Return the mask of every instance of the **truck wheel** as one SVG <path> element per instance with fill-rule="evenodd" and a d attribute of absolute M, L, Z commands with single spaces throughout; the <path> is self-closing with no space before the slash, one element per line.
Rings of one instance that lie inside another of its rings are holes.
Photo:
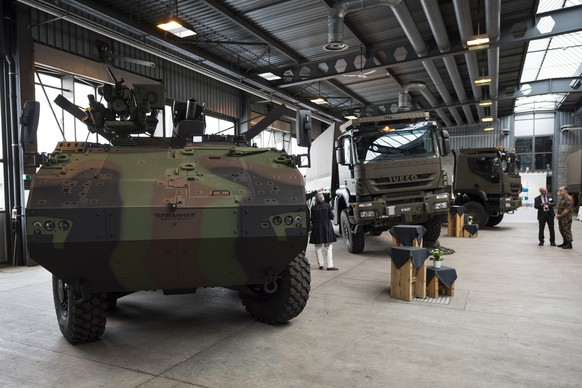
<path fill-rule="evenodd" d="M 264 291 L 263 285 L 257 285 L 252 287 L 252 294 L 248 293 L 240 293 L 241 302 L 245 308 L 256 320 L 271 324 L 277 324 L 286 322 L 292 319 L 301 313 L 307 302 L 310 290 L 310 268 L 304 251 L 297 256 L 279 276 L 277 283 L 277 288 L 275 292 L 270 294 Z"/>
<path fill-rule="evenodd" d="M 424 236 L 425 241 L 429 242 L 429 245 L 436 242 L 440 236 L 441 232 L 441 221 L 440 217 L 436 216 L 426 221 L 423 225 L 426 229 Z"/>
<path fill-rule="evenodd" d="M 84 343 L 96 340 L 104 333 L 106 323 L 107 293 L 80 293 L 76 292 L 67 284 L 53 275 L 52 281 L 53 285 L 53 294 L 57 318 L 60 330 L 65 339 L 72 344 Z"/>
<path fill-rule="evenodd" d="M 358 233 L 352 233 L 352 226 L 350 223 L 349 218 L 348 209 L 344 209 L 341 214 L 340 221 L 342 236 L 349 252 L 352 253 L 361 253 L 364 249 L 365 241 L 365 237 L 362 229 L 360 227 Z"/>
<path fill-rule="evenodd" d="M 502 213 L 497 216 L 491 216 L 490 215 L 489 220 L 486 225 L 489 226 L 495 226 L 500 223 L 503 220 L 504 214 Z"/>
<path fill-rule="evenodd" d="M 489 215 L 483 206 L 483 205 L 475 201 L 471 201 L 462 205 L 466 210 L 465 214 L 473 216 L 474 220 L 472 221 L 482 227 L 487 226 L 489 219 Z"/>

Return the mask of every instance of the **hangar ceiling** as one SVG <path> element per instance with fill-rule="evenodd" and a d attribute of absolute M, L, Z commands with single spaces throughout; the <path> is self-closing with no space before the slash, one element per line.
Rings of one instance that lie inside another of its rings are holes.
<path fill-rule="evenodd" d="M 326 120 L 342 120 L 347 115 L 389 114 L 398 110 L 432 110 L 443 125 L 450 127 L 480 124 L 489 117 L 493 120 L 514 114 L 516 98 L 551 93 L 564 93 L 556 108 L 571 111 L 579 109 L 582 103 L 582 91 L 574 87 L 582 72 L 582 67 L 573 75 L 561 74 L 551 81 L 528 78 L 527 88 L 521 83 L 529 42 L 582 32 L 582 1 L 528 0 L 503 1 L 499 0 L 368 0 L 172 0 L 168 1 L 138 0 L 121 1 L 109 0 L 17 0 L 25 4 L 159 56 L 184 64 L 192 69 L 235 86 L 256 96 L 251 103 L 259 104 L 265 101 L 280 102 L 312 110 Z M 155 27 L 171 17 L 177 17 L 188 24 L 197 34 L 180 39 Z M 466 44 L 473 36 L 486 35 L 490 40 L 488 47 L 472 50 Z M 479 86 L 475 81 L 490 76 L 491 84 Z M 268 80 L 258 75 L 267 73 L 277 76 L 275 80 Z M 326 101 L 318 105 L 310 100 L 321 96 Z M 536 14 L 539 5 L 548 6 L 545 13 Z M 480 106 L 483 101 L 492 101 L 490 106 Z"/>

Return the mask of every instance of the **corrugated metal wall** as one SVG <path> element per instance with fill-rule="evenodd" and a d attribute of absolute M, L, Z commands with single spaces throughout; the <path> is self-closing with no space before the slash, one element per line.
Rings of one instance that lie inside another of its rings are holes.
<path fill-rule="evenodd" d="M 112 64 L 116 67 L 149 78 L 162 81 L 166 88 L 166 98 L 183 101 L 192 98 L 204 103 L 207 111 L 235 119 L 239 117 L 239 102 L 242 91 L 178 65 L 156 57 L 133 47 L 112 40 L 80 27 L 37 10 L 31 9 L 32 31 L 33 38 L 36 42 L 86 58 L 103 62 L 99 59 L 97 41 L 109 43 L 112 52 L 117 57 L 122 57 L 152 62 L 156 64 L 155 68 L 113 58 Z M 108 27 L 115 29 L 112 25 Z"/>

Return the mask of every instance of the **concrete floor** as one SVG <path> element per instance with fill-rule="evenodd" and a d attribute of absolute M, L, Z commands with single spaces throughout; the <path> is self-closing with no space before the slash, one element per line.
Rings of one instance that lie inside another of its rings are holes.
<path fill-rule="evenodd" d="M 368 239 L 365 253 L 357 255 L 348 254 L 341 240 L 333 246 L 338 272 L 318 271 L 312 245 L 307 251 L 312 265 L 312 289 L 308 303 L 302 314 L 288 324 L 275 327 L 256 322 L 244 311 L 235 292 L 219 289 L 200 290 L 196 295 L 164 296 L 156 292 L 137 293 L 119 300 L 119 311 L 109 314 L 106 331 L 100 341 L 73 347 L 59 333 L 53 306 L 50 274 L 42 268 L 0 268 L 0 387 L 405 387 L 580 387 L 582 378 L 582 222 L 574 221 L 574 250 L 537 245 L 537 225 L 533 208 L 522 208 L 495 228 L 481 231 L 476 239 L 449 238 L 443 228 L 442 245 L 455 249 L 456 253 L 446 257 L 445 265 L 457 268 L 456 295 L 450 299 L 407 302 L 392 299 L 389 294 L 390 265 L 386 251 L 391 237 L 389 233 Z"/>

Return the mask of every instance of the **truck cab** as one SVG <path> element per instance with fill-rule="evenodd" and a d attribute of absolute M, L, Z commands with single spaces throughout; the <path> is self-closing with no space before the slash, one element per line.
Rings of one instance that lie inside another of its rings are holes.
<path fill-rule="evenodd" d="M 474 222 L 482 226 L 495 226 L 501 222 L 505 213 L 512 212 L 521 206 L 522 202 L 519 196 L 522 190 L 521 178 L 518 172 L 517 157 L 515 153 L 507 151 L 501 147 L 496 148 L 486 148 L 464 149 L 452 152 L 455 157 L 455 169 L 453 186 L 455 195 L 454 203 L 465 207 L 467 214 L 473 217 Z"/>
<path fill-rule="evenodd" d="M 442 168 L 442 157 L 450 152 L 448 133 L 438 127 L 425 111 L 381 116 L 367 117 L 349 121 L 341 125 L 335 147 L 336 162 L 333 167 L 337 174 L 337 187 L 332 191 L 334 218 L 350 252 L 357 253 L 364 250 L 364 234 L 378 235 L 396 225 L 403 224 L 423 224 L 427 230 L 424 237 L 427 242 L 436 242 L 440 234 L 441 217 L 448 212 L 449 194 L 443 189 L 447 184 L 447 174 Z"/>

